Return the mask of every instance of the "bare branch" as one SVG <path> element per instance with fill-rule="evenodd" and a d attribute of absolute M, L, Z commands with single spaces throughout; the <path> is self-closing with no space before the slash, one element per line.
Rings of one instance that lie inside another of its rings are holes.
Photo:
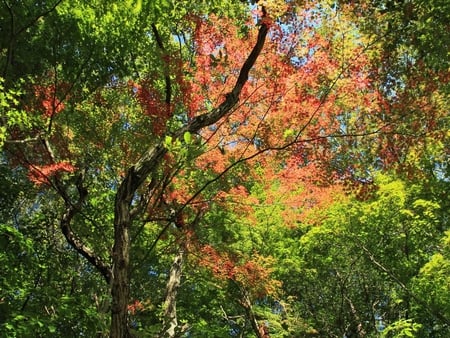
<path fill-rule="evenodd" d="M 91 263 L 102 275 L 105 279 L 108 285 L 110 283 L 112 275 L 110 267 L 104 262 L 102 258 L 96 255 L 94 251 L 84 244 L 74 233 L 70 225 L 72 219 L 77 212 L 77 209 L 72 205 L 66 205 L 66 211 L 62 217 L 60 223 L 61 230 L 65 237 L 67 241 L 74 249 Z"/>
<path fill-rule="evenodd" d="M 32 26 L 38 21 L 42 18 L 48 15 L 55 10 L 58 5 L 63 1 L 61 0 L 57 0 L 55 3 L 46 10 L 39 14 L 34 18 L 27 24 L 20 28 L 15 34 L 16 37 L 18 35 L 25 31 Z"/>
<path fill-rule="evenodd" d="M 39 142 L 41 139 L 39 135 L 35 137 L 15 140 L 5 140 L 4 143 L 7 144 L 23 144 L 35 142 Z"/>
<path fill-rule="evenodd" d="M 180 137 L 187 131 L 194 133 L 205 127 L 215 123 L 229 112 L 235 106 L 239 99 L 239 96 L 245 83 L 248 79 L 248 75 L 250 70 L 256 61 L 263 47 L 268 30 L 267 25 L 263 24 L 259 30 L 257 41 L 249 56 L 245 62 L 241 70 L 238 78 L 232 92 L 228 94 L 225 101 L 216 108 L 209 112 L 196 117 L 186 126 L 178 130 L 175 134 L 176 137 Z M 150 147 L 142 156 L 134 166 L 130 168 L 119 189 L 117 196 L 118 200 L 131 202 L 132 197 L 137 189 L 147 178 L 153 170 L 157 168 L 162 158 L 167 152 L 161 141 Z"/>
<path fill-rule="evenodd" d="M 12 62 L 13 46 L 14 40 L 22 33 L 32 26 L 42 18 L 48 15 L 55 10 L 58 5 L 62 2 L 62 0 L 58 0 L 50 7 L 46 10 L 39 14 L 35 17 L 29 22 L 15 32 L 15 18 L 13 10 L 11 5 L 9 5 L 7 1 L 3 0 L 3 2 L 7 8 L 11 20 L 10 27 L 11 30 L 8 45 L 7 58 L 3 72 L 3 77 L 7 76 L 8 68 Z"/>

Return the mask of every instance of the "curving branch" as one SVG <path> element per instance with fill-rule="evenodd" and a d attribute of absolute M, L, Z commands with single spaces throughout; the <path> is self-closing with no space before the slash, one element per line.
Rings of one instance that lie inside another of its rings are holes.
<path fill-rule="evenodd" d="M 180 137 L 187 131 L 194 133 L 207 126 L 213 124 L 228 113 L 238 101 L 243 87 L 248 79 L 249 73 L 261 52 L 264 45 L 266 36 L 269 28 L 266 24 L 262 24 L 259 29 L 257 41 L 251 52 L 243 65 L 233 90 L 226 96 L 226 100 L 218 107 L 207 113 L 196 117 L 186 126 L 178 131 L 175 136 Z M 166 154 L 167 150 L 159 143 L 146 151 L 135 165 L 131 167 L 121 185 L 117 194 L 116 203 L 116 208 L 119 201 L 128 201 L 130 204 L 133 195 L 138 188 L 150 174 L 159 165 L 159 161 Z M 155 244 L 170 226 L 169 221 L 162 230 Z M 224 175 L 231 168 L 227 168 L 217 179 Z M 123 212 L 116 209 L 117 214 Z M 126 206 L 126 202 L 121 209 Z M 191 198 L 195 198 L 196 195 Z"/>
<path fill-rule="evenodd" d="M 85 200 L 88 192 L 82 183 L 82 175 L 80 175 L 76 184 L 79 196 L 79 198 L 76 204 L 70 203 L 65 193 L 61 188 L 57 181 L 58 190 L 63 192 L 63 197 L 66 204 L 66 208 L 65 212 L 61 218 L 60 223 L 61 230 L 67 241 L 74 249 L 91 263 L 103 276 L 108 284 L 111 282 L 112 276 L 111 267 L 99 256 L 90 248 L 82 242 L 82 240 L 76 236 L 71 227 L 71 222 L 73 218 L 81 209 L 81 205 Z"/>
<path fill-rule="evenodd" d="M 78 193 L 78 199 L 76 203 L 72 202 L 66 189 L 61 182 L 57 175 L 53 181 L 48 176 L 47 178 L 49 183 L 58 193 L 65 202 L 65 211 L 60 220 L 60 227 L 63 234 L 67 241 L 73 248 L 99 271 L 105 279 L 108 284 L 111 282 L 112 276 L 112 268 L 105 262 L 103 258 L 98 255 L 79 238 L 74 232 L 71 226 L 72 219 L 77 213 L 81 213 L 82 206 L 85 201 L 88 194 L 88 190 L 83 184 L 83 175 L 81 172 L 75 183 Z M 53 163 L 57 163 L 55 155 L 51 146 L 47 139 L 45 138 L 40 140 L 43 144 L 45 149 Z"/>
<path fill-rule="evenodd" d="M 71 227 L 71 221 L 74 216 L 78 210 L 72 205 L 66 205 L 66 211 L 62 217 L 60 223 L 61 230 L 65 237 L 67 241 L 71 246 L 97 269 L 102 275 L 105 279 L 108 284 L 110 283 L 112 276 L 111 268 L 104 261 L 100 256 L 96 255 L 94 251 L 83 243 L 74 233 Z"/>
<path fill-rule="evenodd" d="M 185 127 L 175 134 L 179 137 L 186 131 L 194 133 L 205 127 L 213 124 L 226 115 L 237 103 L 243 87 L 247 81 L 250 71 L 260 54 L 264 45 L 266 36 L 269 28 L 267 24 L 263 23 L 259 29 L 257 41 L 248 57 L 241 68 L 240 73 L 234 87 L 230 93 L 226 94 L 226 100 L 216 108 L 209 112 L 196 117 Z"/>
<path fill-rule="evenodd" d="M 248 79 L 249 73 L 261 52 L 264 45 L 266 36 L 269 28 L 266 24 L 262 24 L 259 29 L 257 41 L 250 54 L 244 63 L 234 87 L 232 91 L 226 95 L 225 101 L 209 112 L 203 114 L 196 117 L 184 127 L 175 132 L 175 137 L 182 137 L 185 132 L 196 133 L 201 129 L 215 123 L 227 114 L 237 103 L 243 87 Z M 117 195 L 119 200 L 130 200 L 138 188 L 147 178 L 150 174 L 159 164 L 162 157 L 166 154 L 167 150 L 161 141 L 150 147 L 141 157 L 134 166 L 129 169 L 126 176 L 122 182 Z"/>

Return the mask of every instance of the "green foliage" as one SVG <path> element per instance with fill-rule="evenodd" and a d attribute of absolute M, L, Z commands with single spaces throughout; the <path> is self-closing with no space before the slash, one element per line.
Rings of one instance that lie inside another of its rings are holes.
<path fill-rule="evenodd" d="M 19 100 L 23 92 L 20 88 L 21 81 L 16 85 L 16 89 L 12 88 L 6 89 L 4 85 L 4 79 L 0 77 L 0 118 L 3 122 L 0 126 L 0 150 L 11 131 L 16 131 L 23 132 L 30 129 L 39 121 L 32 117 L 20 107 Z"/>
<path fill-rule="evenodd" d="M 402 319 L 393 323 L 387 327 L 382 331 L 381 337 L 385 338 L 390 337 L 402 338 L 409 337 L 418 337 L 416 334 L 419 330 L 422 325 L 415 323 L 410 319 Z"/>
<path fill-rule="evenodd" d="M 20 196 L 14 204 L 17 209 L 21 204 L 23 211 L 14 215 L 14 223 L 0 225 L 0 243 L 1 247 L 0 262 L 4 268 L 0 281 L 1 297 L 0 336 L 21 337 L 52 336 L 57 335 L 72 336 L 83 332 L 86 334 L 105 331 L 109 318 L 100 304 L 105 301 L 104 295 L 107 289 L 100 277 L 89 272 L 91 268 L 83 261 L 65 243 L 52 224 L 56 221 L 54 213 L 49 210 L 37 208 L 28 208 L 30 201 L 24 196 Z M 7 222 L 10 216 L 3 219 Z M 66 269 L 69 265 L 73 269 Z M 28 213 L 23 212 L 27 209 Z"/>
<path fill-rule="evenodd" d="M 445 326 L 445 321 L 440 315 L 447 316 L 448 308 L 423 301 L 430 299 L 437 303 L 448 290 L 442 290 L 442 285 L 448 285 L 448 281 L 439 279 L 446 275 L 445 265 L 438 264 L 440 273 L 431 272 L 428 276 L 436 276 L 436 283 L 425 282 L 426 278 L 420 284 L 424 289 L 420 291 L 417 275 L 425 274 L 433 263 L 442 262 L 439 254 L 428 264 L 429 259 L 435 251 L 442 234 L 439 230 L 443 220 L 438 218 L 440 204 L 419 197 L 419 186 L 407 186 L 401 181 L 385 176 L 379 176 L 377 180 L 378 190 L 371 200 L 363 202 L 352 200 L 334 205 L 329 209 L 327 218 L 320 226 L 312 228 L 299 238 L 300 246 L 297 262 L 300 271 L 293 276 L 280 278 L 284 281 L 283 288 L 298 299 L 299 312 L 306 318 L 315 318 L 309 323 L 323 335 L 351 334 L 361 329 L 368 333 L 376 334 L 376 320 L 391 324 L 382 332 L 387 336 L 410 336 L 414 333 L 420 336 L 431 330 L 435 330 L 436 334 Z M 397 321 L 406 314 L 415 318 L 415 321 Z M 430 309 L 434 309 L 436 315 L 427 321 Z M 290 261 L 282 259 L 283 264 Z M 433 294 L 442 295 L 434 298 Z"/>
<path fill-rule="evenodd" d="M 364 28 L 376 37 L 383 39 L 382 44 L 392 57 L 400 56 L 405 61 L 425 61 L 430 67 L 446 71 L 449 66 L 449 57 L 448 50 L 450 38 L 449 33 L 445 28 L 450 18 L 448 1 L 442 0 L 420 1 L 422 0 L 402 1 L 378 0 L 380 1 L 363 1 L 364 5 L 354 9 L 361 17 Z"/>
<path fill-rule="evenodd" d="M 131 243 L 129 322 L 135 336 L 149 337 L 160 333 L 164 310 L 165 290 L 173 257 L 184 244 L 188 252 L 177 297 L 178 330 L 192 337 L 255 336 L 250 316 L 268 328 L 271 337 L 337 337 L 357 335 L 396 337 L 445 336 L 448 329 L 450 280 L 449 220 L 448 109 L 442 72 L 448 70 L 448 1 L 371 1 L 368 12 L 351 22 L 345 16 L 328 41 L 320 35 L 330 28 L 309 26 L 326 2 L 286 1 L 296 16 L 304 5 L 310 18 L 272 30 L 267 53 L 285 57 L 287 62 L 264 65 L 280 71 L 301 56 L 305 63 L 296 68 L 300 82 L 279 84 L 281 94 L 305 86 L 315 99 L 325 99 L 323 83 L 331 81 L 325 67 L 319 71 L 319 82 L 307 76 L 322 64 L 307 65 L 307 60 L 327 44 L 344 46 L 333 51 L 336 60 L 353 59 L 352 48 L 363 44 L 366 31 L 387 39 L 366 38 L 377 47 L 371 56 L 376 63 L 355 66 L 357 74 L 368 72 L 375 78 L 366 91 L 380 92 L 395 111 L 372 112 L 367 122 L 349 112 L 349 121 L 338 121 L 345 129 L 366 122 L 381 137 L 417 134 L 417 143 L 387 149 L 356 133 L 343 148 L 340 134 L 332 140 L 335 151 L 341 152 L 330 166 L 333 177 L 323 183 L 314 169 L 305 177 L 286 178 L 266 175 L 265 168 L 283 169 L 293 155 L 296 169 L 310 164 L 302 152 L 314 152 L 318 167 L 328 160 L 322 142 L 309 146 L 302 138 L 325 141 L 319 121 L 320 109 L 308 118 L 317 130 L 311 134 L 297 122 L 280 115 L 278 123 L 290 122 L 277 136 L 287 142 L 300 141 L 282 149 L 278 158 L 271 149 L 260 162 L 242 162 L 250 148 L 263 146 L 256 134 L 262 129 L 281 130 L 265 122 L 271 108 L 285 99 L 274 87 L 264 113 L 257 117 L 257 126 L 247 135 L 238 128 L 252 126 L 254 92 L 220 123 L 227 124 L 241 107 L 248 110 L 231 130 L 235 141 L 227 144 L 227 135 L 211 146 L 212 134 L 222 132 L 216 124 L 206 133 L 174 132 L 194 120 L 186 111 L 196 71 L 211 72 L 195 65 L 200 42 L 195 25 L 201 20 L 228 16 L 237 26 L 239 45 L 250 36 L 248 1 L 129 0 L 123 1 L 82 0 L 54 2 L 3 1 L 0 6 L 0 150 L 0 267 L 0 335 L 10 337 L 107 336 L 110 318 L 110 287 L 89 261 L 67 243 L 60 224 L 72 209 L 77 211 L 69 223 L 78 240 L 109 267 L 114 246 L 115 202 L 123 179 L 154 144 L 161 144 L 165 153 L 141 188 L 125 199 L 135 219 L 129 224 Z M 345 195 L 332 204 L 326 195 L 335 178 L 339 182 L 347 173 L 375 177 L 374 187 L 364 200 Z M 229 73 L 221 73 L 220 96 L 199 98 L 206 112 L 222 101 L 241 64 L 230 65 L 232 57 L 220 41 L 219 55 L 208 54 L 215 72 L 226 64 Z M 48 184 L 33 185 L 26 176 L 30 167 L 64 162 L 71 162 L 76 173 L 50 176 Z M 390 150 L 408 149 L 399 157 L 398 174 L 374 172 L 384 167 L 376 164 Z M 167 81 L 171 82 L 171 99 L 167 121 L 146 106 L 166 95 Z M 295 35 L 306 30 L 317 39 L 297 51 Z M 220 157 L 246 141 L 248 135 L 253 135 L 242 154 Z M 259 68 L 249 76 L 257 85 L 282 78 L 259 80 Z M 333 108 L 353 100 L 352 93 L 343 93 Z M 323 12 L 340 17 L 336 1 Z M 284 1 L 265 1 L 271 8 L 283 9 Z M 219 166 L 199 164 L 204 156 L 215 160 Z M 156 133 L 159 117 L 168 133 Z M 204 39 L 216 49 L 213 33 Z M 384 120 L 380 131 L 374 122 L 378 116 Z M 281 38 L 283 29 L 292 30 L 292 36 Z M 336 77 L 335 87 L 351 65 Z M 140 95 L 142 87 L 148 91 L 145 102 Z M 237 60 L 244 60 L 244 50 L 237 52 Z M 342 39 L 349 29 L 353 40 Z M 203 248 L 211 248 L 209 262 Z M 408 105 L 417 96 L 419 106 Z M 43 111 L 47 103 L 53 111 Z M 393 124 L 397 129 L 383 131 Z M 287 14 L 280 21 L 293 19 Z"/>

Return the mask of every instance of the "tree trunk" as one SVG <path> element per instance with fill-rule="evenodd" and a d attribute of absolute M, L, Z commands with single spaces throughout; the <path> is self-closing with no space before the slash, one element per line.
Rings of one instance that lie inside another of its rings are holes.
<path fill-rule="evenodd" d="M 248 294 L 244 288 L 242 286 L 241 291 L 241 297 L 240 302 L 239 302 L 244 309 L 246 314 L 247 319 L 249 320 L 255 334 L 257 338 L 268 338 L 270 337 L 264 324 L 260 325 L 257 320 L 252 308 L 252 304 Z"/>
<path fill-rule="evenodd" d="M 131 217 L 130 213 L 131 205 L 131 201 L 135 191 L 135 177 L 133 168 L 130 169 L 119 188 L 116 196 L 115 205 L 114 234 L 114 245 L 112 255 L 113 269 L 112 269 L 111 294 L 112 298 L 111 315 L 111 323 L 110 338 L 125 338 L 132 337 L 128 325 L 129 282 L 130 278 L 129 273 L 130 249 L 130 242 L 129 231 L 131 224 Z"/>
<path fill-rule="evenodd" d="M 164 304 L 164 311 L 163 326 L 160 337 L 168 338 L 172 338 L 176 336 L 175 331 L 178 325 L 177 319 L 176 304 L 176 298 L 179 285 L 180 285 L 182 273 L 182 266 L 184 261 L 185 253 L 185 248 L 181 246 L 172 264 L 166 288 L 166 296 Z"/>
<path fill-rule="evenodd" d="M 113 277 L 111 285 L 112 305 L 111 312 L 111 327 L 110 338 L 121 338 L 132 337 L 128 329 L 127 315 L 128 310 L 127 308 L 129 300 L 129 252 L 130 248 L 128 228 L 127 226 L 120 226 L 115 233 L 115 243 L 113 251 Z"/>
<path fill-rule="evenodd" d="M 129 170 L 119 186 L 115 202 L 114 231 L 114 245 L 112 255 L 111 295 L 112 297 L 110 338 L 127 338 L 132 336 L 129 330 L 128 323 L 129 283 L 130 239 L 129 234 L 132 221 L 131 213 L 132 205 L 132 200 L 137 190 L 161 163 L 167 151 L 162 142 L 151 146 Z M 260 53 L 263 47 L 268 30 L 267 24 L 261 24 L 258 34 L 257 42 L 242 67 L 237 80 L 233 89 L 219 106 L 204 114 L 197 116 L 184 127 L 179 129 L 175 134 L 175 138 L 182 137 L 186 130 L 194 134 L 201 129 L 215 123 L 229 113 L 238 101 L 243 87 L 248 79 L 249 73 Z M 167 319 L 175 314 L 170 325 L 176 324 L 176 313 L 168 311 Z M 174 283 L 171 295 L 176 295 L 178 284 Z M 181 273 L 181 264 L 179 264 L 179 271 L 174 270 L 174 278 Z M 174 303 L 169 300 L 167 308 Z M 172 311 L 177 310 L 174 306 Z"/>

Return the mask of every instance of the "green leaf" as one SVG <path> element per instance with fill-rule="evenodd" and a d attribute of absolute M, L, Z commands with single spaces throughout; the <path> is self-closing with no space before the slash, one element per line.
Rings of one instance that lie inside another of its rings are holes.
<path fill-rule="evenodd" d="M 172 136 L 168 135 L 165 136 L 164 144 L 166 148 L 170 148 L 172 146 L 173 138 Z"/>
<path fill-rule="evenodd" d="M 184 140 L 186 144 L 190 144 L 192 141 L 192 136 L 190 132 L 186 131 L 183 136 Z"/>

